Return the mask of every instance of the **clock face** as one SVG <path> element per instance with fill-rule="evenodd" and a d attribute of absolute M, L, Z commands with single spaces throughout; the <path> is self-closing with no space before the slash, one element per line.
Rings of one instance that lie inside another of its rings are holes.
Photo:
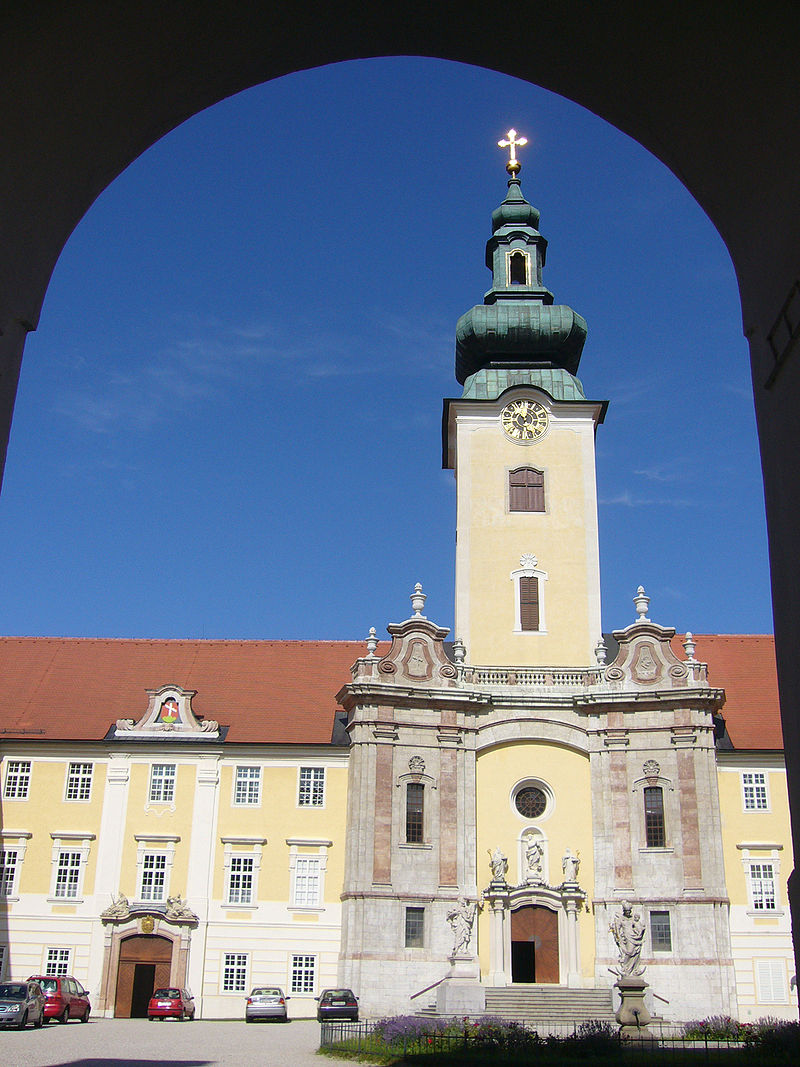
<path fill-rule="evenodd" d="M 538 402 L 526 399 L 511 401 L 503 410 L 501 414 L 501 421 L 504 432 L 511 438 L 518 441 L 532 441 L 542 437 L 548 427 L 548 414 L 545 408 Z"/>

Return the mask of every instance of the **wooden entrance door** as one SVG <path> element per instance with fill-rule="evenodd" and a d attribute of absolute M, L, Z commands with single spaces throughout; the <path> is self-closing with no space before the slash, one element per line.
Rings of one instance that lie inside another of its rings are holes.
<path fill-rule="evenodd" d="M 173 945 L 169 939 L 157 936 L 134 935 L 121 942 L 115 1001 L 115 1018 L 145 1017 L 147 1012 L 147 1005 L 154 988 L 170 985 Z"/>
<path fill-rule="evenodd" d="M 559 984 L 558 914 L 543 906 L 530 905 L 518 908 L 511 913 L 512 982 L 519 983 L 533 982 L 538 983 Z"/>

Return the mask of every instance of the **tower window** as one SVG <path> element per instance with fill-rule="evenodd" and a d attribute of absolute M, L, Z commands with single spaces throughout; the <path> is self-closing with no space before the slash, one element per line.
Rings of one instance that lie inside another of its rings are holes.
<path fill-rule="evenodd" d="M 510 285 L 525 285 L 529 284 L 528 269 L 529 258 L 523 251 L 514 251 L 508 255 L 508 272 Z"/>
<path fill-rule="evenodd" d="M 666 844 L 663 797 L 663 792 L 661 787 L 645 787 L 644 794 L 645 836 L 647 848 L 663 848 Z"/>
<path fill-rule="evenodd" d="M 413 844 L 424 843 L 424 784 L 410 782 L 406 786 L 406 842 Z"/>
<path fill-rule="evenodd" d="M 544 476 L 543 472 L 531 467 L 521 467 L 509 472 L 509 511 L 514 512 L 545 512 L 544 483 Z"/>
<path fill-rule="evenodd" d="M 520 614 L 520 627 L 522 631 L 539 631 L 539 596 L 538 577 L 521 576 L 519 580 Z"/>

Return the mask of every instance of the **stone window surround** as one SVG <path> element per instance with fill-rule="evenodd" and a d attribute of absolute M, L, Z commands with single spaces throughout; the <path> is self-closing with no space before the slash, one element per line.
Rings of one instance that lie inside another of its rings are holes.
<path fill-rule="evenodd" d="M 637 820 L 639 841 L 645 842 L 638 847 L 639 853 L 656 854 L 674 854 L 674 846 L 670 844 L 671 838 L 670 830 L 673 819 L 672 802 L 668 802 L 668 794 L 674 794 L 674 782 L 662 774 L 647 776 L 643 776 L 635 780 L 632 787 L 632 793 L 641 792 L 641 802 L 634 807 L 638 810 Z M 648 787 L 661 787 L 663 795 L 664 838 L 665 846 L 647 846 L 646 841 L 644 802 L 644 789 Z"/>
<path fill-rule="evenodd" d="M 537 567 L 529 566 L 521 566 L 511 571 L 509 576 L 514 585 L 515 616 L 514 621 L 513 633 L 534 636 L 547 635 L 546 618 L 546 600 L 545 589 L 549 576 L 547 572 Z M 537 630 L 522 630 L 521 608 L 520 581 L 522 577 L 535 577 L 538 581 L 538 599 L 539 625 Z"/>
<path fill-rule="evenodd" d="M 290 894 L 288 908 L 289 912 L 310 912 L 317 913 L 325 911 L 325 876 L 327 867 L 328 849 L 333 846 L 333 841 L 328 839 L 287 838 L 286 843 L 289 848 Z M 317 905 L 295 905 L 297 859 L 299 855 L 314 857 L 319 859 L 319 896 Z M 316 849 L 316 855 L 313 851 L 300 852 L 301 849 L 309 850 Z"/>
<path fill-rule="evenodd" d="M 747 916 L 754 918 L 775 917 L 783 915 L 785 910 L 780 897 L 780 853 L 784 848 L 783 844 L 777 843 L 746 842 L 736 844 L 736 849 L 742 852 L 742 861 L 749 905 L 746 911 Z M 770 909 L 754 908 L 750 874 L 752 864 L 771 863 L 775 907 Z"/>
<path fill-rule="evenodd" d="M 176 845 L 181 839 L 179 835 L 159 834 L 145 834 L 134 834 L 137 846 L 136 901 L 146 904 L 159 903 L 155 901 L 141 901 L 142 882 L 144 870 L 144 859 L 146 854 L 157 854 L 166 856 L 165 878 L 163 896 L 165 902 L 169 894 L 172 868 L 174 864 Z"/>
<path fill-rule="evenodd" d="M 26 852 L 28 842 L 33 836 L 32 831 L 3 829 L 0 832 L 0 847 L 4 850 L 12 850 L 16 852 L 15 869 L 10 892 L 1 898 L 5 901 L 15 901 L 19 899 L 19 879 Z"/>
<path fill-rule="evenodd" d="M 224 893 L 222 908 L 234 910 L 255 910 L 258 906 L 258 883 L 263 853 L 263 848 L 267 842 L 266 838 L 258 837 L 224 836 L 220 839 L 224 846 L 223 871 Z M 238 903 L 230 903 L 228 899 L 229 894 L 231 859 L 234 855 L 253 859 L 252 885 L 252 898 L 250 904 Z"/>
<path fill-rule="evenodd" d="M 423 802 L 423 842 L 407 842 L 405 838 L 407 791 L 405 787 L 410 783 L 420 784 L 432 790 L 438 790 L 438 780 L 422 770 L 409 771 L 397 776 L 395 780 L 395 788 L 400 791 L 400 804 L 398 829 L 399 835 L 397 839 L 399 848 L 414 850 L 431 850 L 433 846 L 430 840 L 430 822 L 431 816 L 429 798 L 425 796 Z"/>
<path fill-rule="evenodd" d="M 52 868 L 50 893 L 47 899 L 50 904 L 62 904 L 66 903 L 75 904 L 83 902 L 83 884 L 92 841 L 96 840 L 96 835 L 92 833 L 51 832 L 52 845 L 51 858 Z M 75 896 L 56 896 L 56 884 L 60 855 L 67 852 L 80 854 L 79 877 Z"/>
<path fill-rule="evenodd" d="M 535 828 L 542 837 L 544 836 L 536 824 L 546 821 L 553 815 L 556 805 L 554 790 L 545 780 L 538 777 L 529 775 L 517 781 L 511 788 L 509 795 L 509 804 L 513 814 L 518 818 L 532 825 L 526 825 L 525 832 Z M 525 788 L 537 788 L 545 794 L 546 800 L 545 810 L 532 821 L 529 816 L 523 815 L 516 807 L 516 795 Z"/>

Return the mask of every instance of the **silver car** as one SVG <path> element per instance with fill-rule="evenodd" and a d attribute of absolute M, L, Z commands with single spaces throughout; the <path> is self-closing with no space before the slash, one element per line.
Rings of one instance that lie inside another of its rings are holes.
<path fill-rule="evenodd" d="M 30 1021 L 37 1029 L 43 1025 L 45 997 L 38 983 L 29 981 L 0 983 L 0 1026 L 14 1026 L 22 1031 Z"/>
<path fill-rule="evenodd" d="M 250 1023 L 256 1020 L 269 1018 L 278 1019 L 284 1022 L 288 1021 L 287 1002 L 290 998 L 285 996 L 282 990 L 277 987 L 255 987 L 247 999 L 245 1015 L 245 1022 Z"/>

